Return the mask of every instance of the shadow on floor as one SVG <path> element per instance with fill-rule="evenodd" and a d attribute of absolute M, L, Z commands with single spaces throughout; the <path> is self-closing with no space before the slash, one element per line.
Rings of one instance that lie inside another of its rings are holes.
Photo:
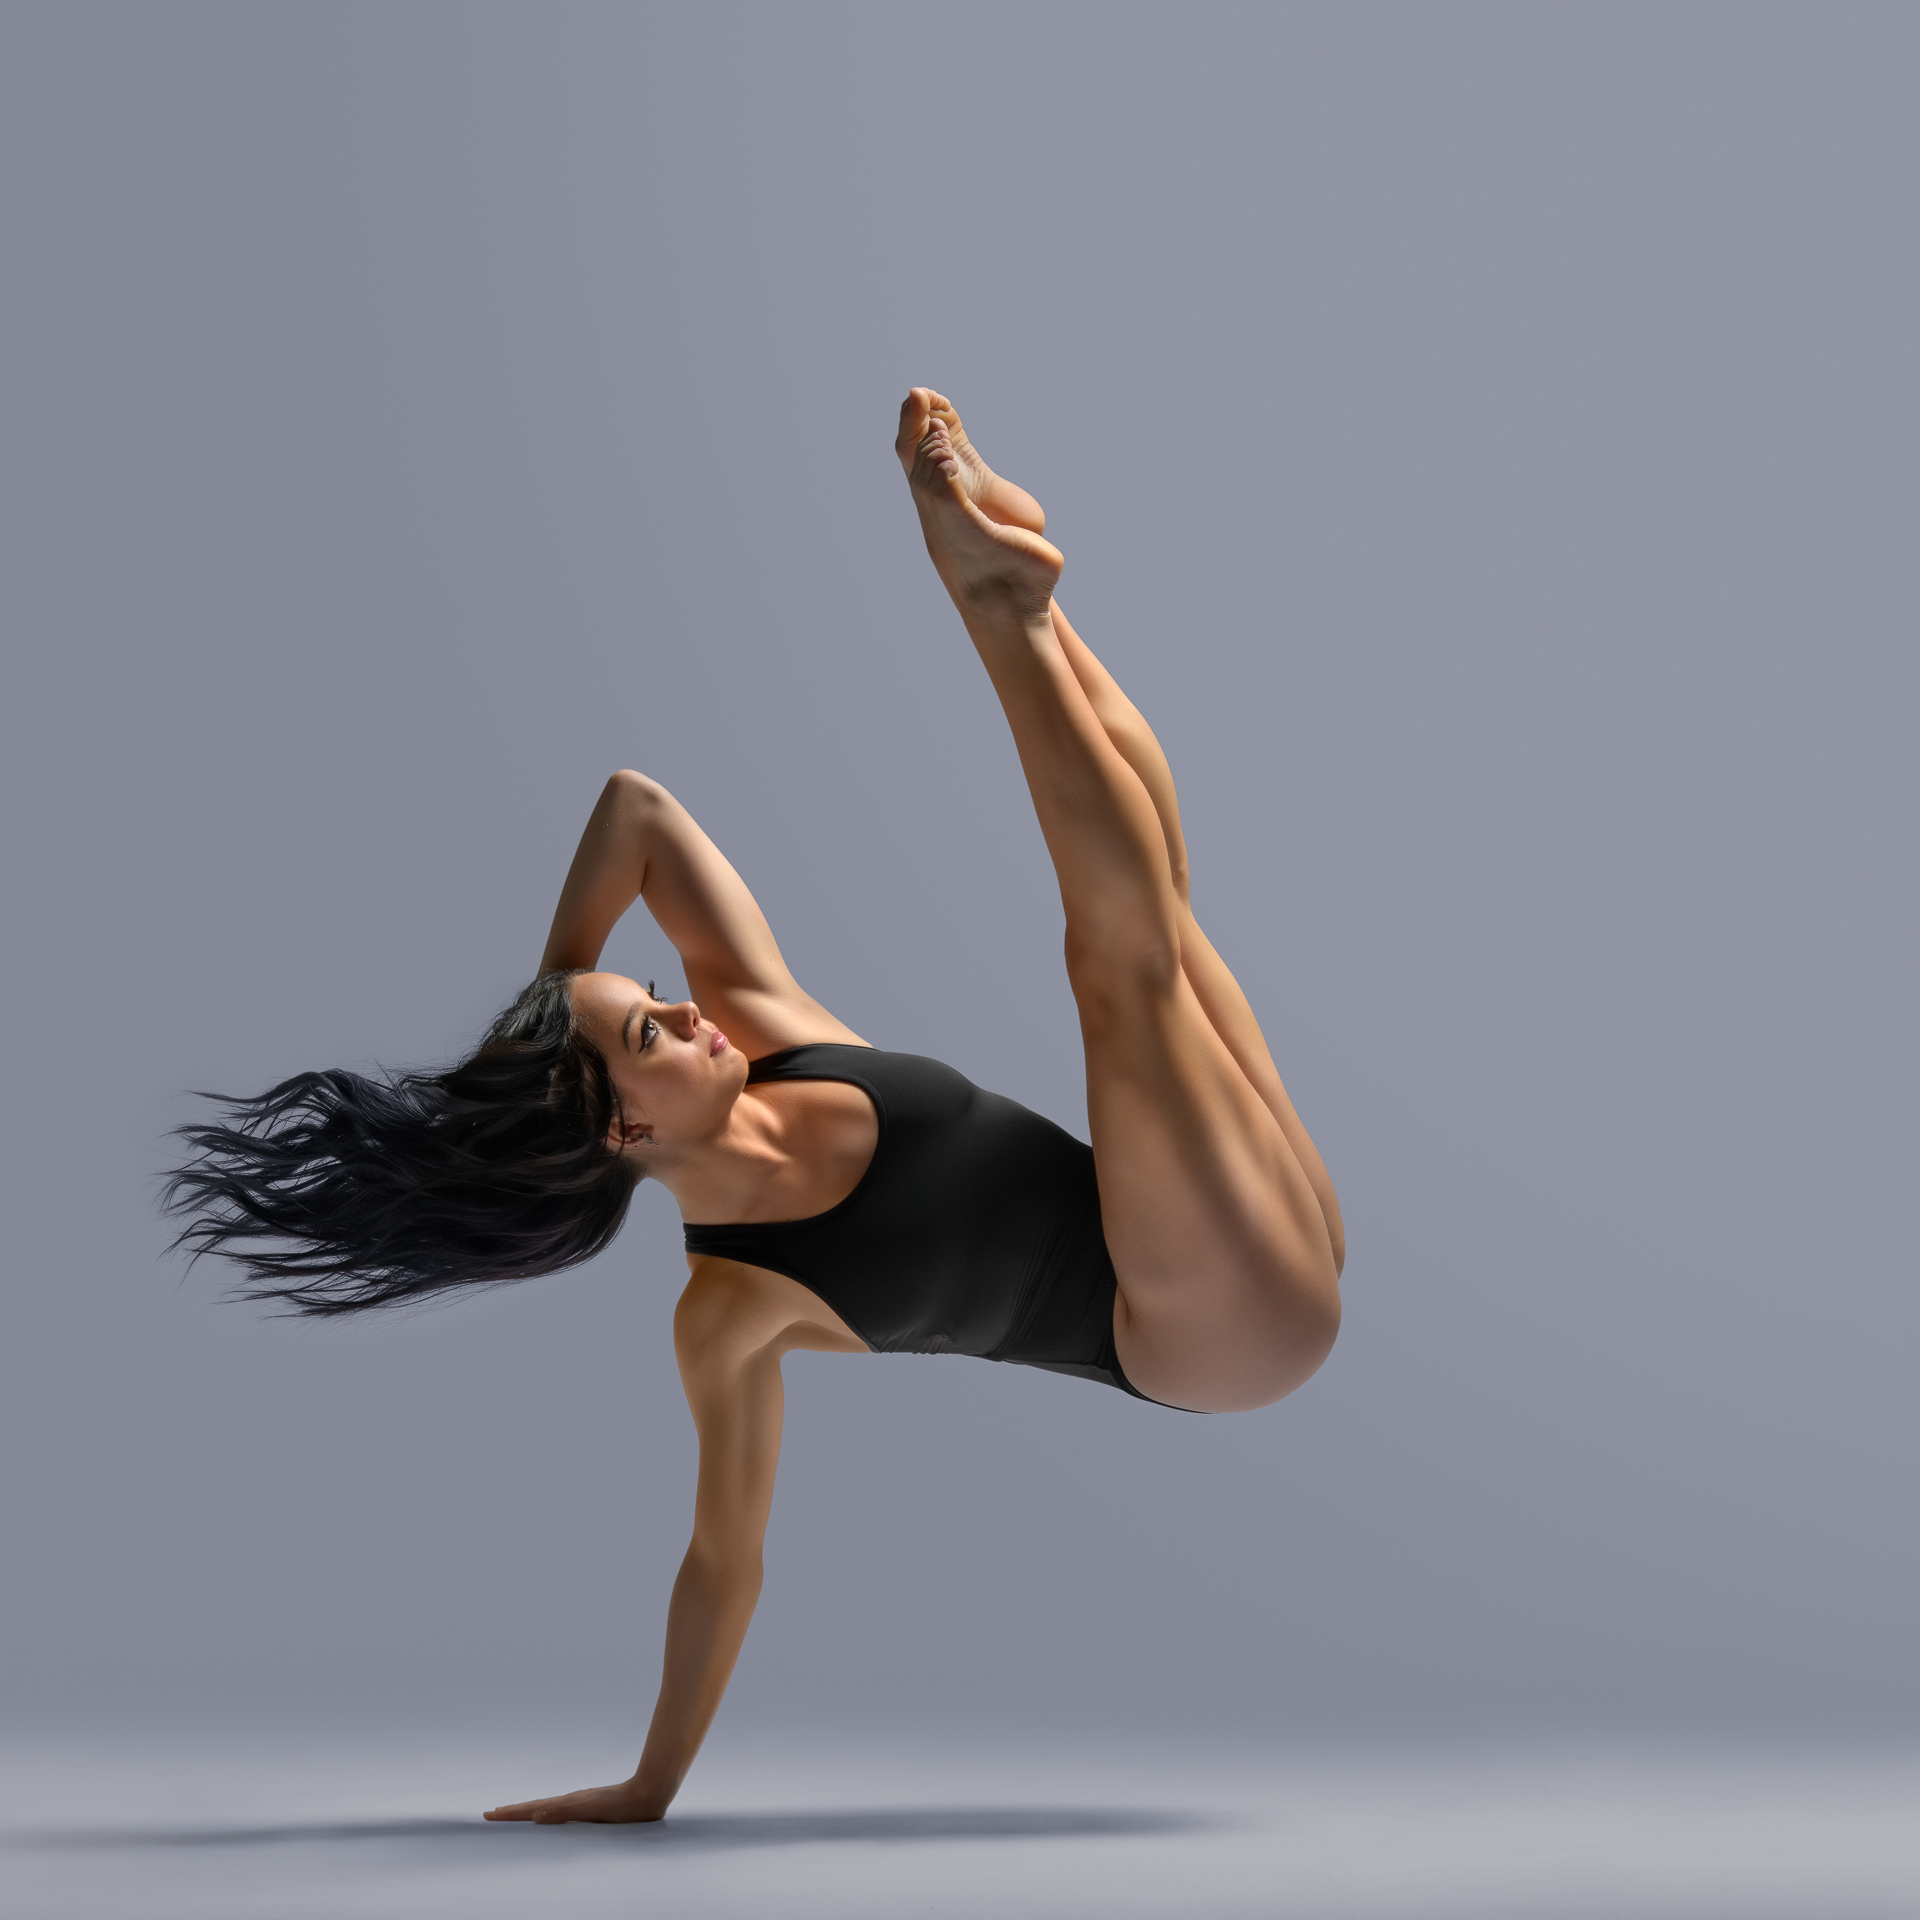
<path fill-rule="evenodd" d="M 534 1850 L 549 1858 L 554 1847 L 621 1846 L 723 1851 L 813 1843 L 886 1843 L 1162 1835 L 1206 1830 L 1222 1823 L 1187 1812 L 1077 1807 L 961 1807 L 671 1816 L 662 1822 L 625 1826 L 556 1826 L 441 1819 L 286 1824 L 211 1828 L 74 1829 L 12 1836 L 16 1845 L 78 1850 L 154 1847 L 173 1849 L 348 1842 L 430 1842 L 427 1852 L 458 1848 L 463 1855 L 484 1846 Z"/>

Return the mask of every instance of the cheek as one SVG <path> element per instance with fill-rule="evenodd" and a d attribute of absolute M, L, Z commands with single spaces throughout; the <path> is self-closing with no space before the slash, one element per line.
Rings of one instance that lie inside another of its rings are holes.
<path fill-rule="evenodd" d="M 616 1063 L 609 1074 L 616 1098 L 624 1116 L 631 1121 L 645 1113 L 645 1091 L 643 1081 L 624 1063 Z"/>

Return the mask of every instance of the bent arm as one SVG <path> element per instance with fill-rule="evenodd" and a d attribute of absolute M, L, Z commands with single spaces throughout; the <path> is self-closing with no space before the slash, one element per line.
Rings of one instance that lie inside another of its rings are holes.
<path fill-rule="evenodd" d="M 596 967 L 612 928 L 639 898 L 681 958 L 691 994 L 752 1057 L 781 1047 L 820 1040 L 860 1043 L 854 1034 L 802 990 L 786 965 L 770 925 L 744 881 L 682 805 L 658 781 L 626 769 L 611 776 L 584 830 L 555 912 L 539 971 Z"/>
<path fill-rule="evenodd" d="M 791 979 L 767 921 L 744 883 L 677 800 L 656 781 L 628 769 L 610 777 L 584 830 L 557 905 L 540 971 L 595 967 L 614 924 L 641 898 L 685 960 L 705 960 L 766 986 Z"/>

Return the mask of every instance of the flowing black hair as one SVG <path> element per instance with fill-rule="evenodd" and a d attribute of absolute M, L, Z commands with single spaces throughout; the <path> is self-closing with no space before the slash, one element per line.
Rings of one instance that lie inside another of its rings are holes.
<path fill-rule="evenodd" d="M 301 1315 L 330 1316 L 403 1304 L 450 1288 L 544 1275 L 588 1259 L 612 1242 L 624 1219 L 640 1169 L 606 1144 L 618 1104 L 604 1057 L 576 1024 L 571 999 L 572 972 L 552 972 L 534 981 L 498 1019 L 473 1055 L 449 1071 L 372 1077 L 344 1070 L 301 1073 L 250 1099 L 221 1098 L 229 1122 L 178 1128 L 195 1151 L 166 1177 L 162 1207 L 188 1222 L 173 1246 L 229 1257 L 245 1270 L 238 1298 L 279 1301 Z"/>

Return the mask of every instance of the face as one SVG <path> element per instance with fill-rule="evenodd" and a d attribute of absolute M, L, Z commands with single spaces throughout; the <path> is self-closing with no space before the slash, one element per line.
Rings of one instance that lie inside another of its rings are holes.
<path fill-rule="evenodd" d="M 627 977 L 597 972 L 575 978 L 571 992 L 576 1019 L 605 1057 L 621 1108 L 609 1144 L 646 1160 L 650 1154 L 672 1153 L 694 1147 L 719 1134 L 747 1076 L 747 1061 L 693 1002 L 663 1003 Z"/>

